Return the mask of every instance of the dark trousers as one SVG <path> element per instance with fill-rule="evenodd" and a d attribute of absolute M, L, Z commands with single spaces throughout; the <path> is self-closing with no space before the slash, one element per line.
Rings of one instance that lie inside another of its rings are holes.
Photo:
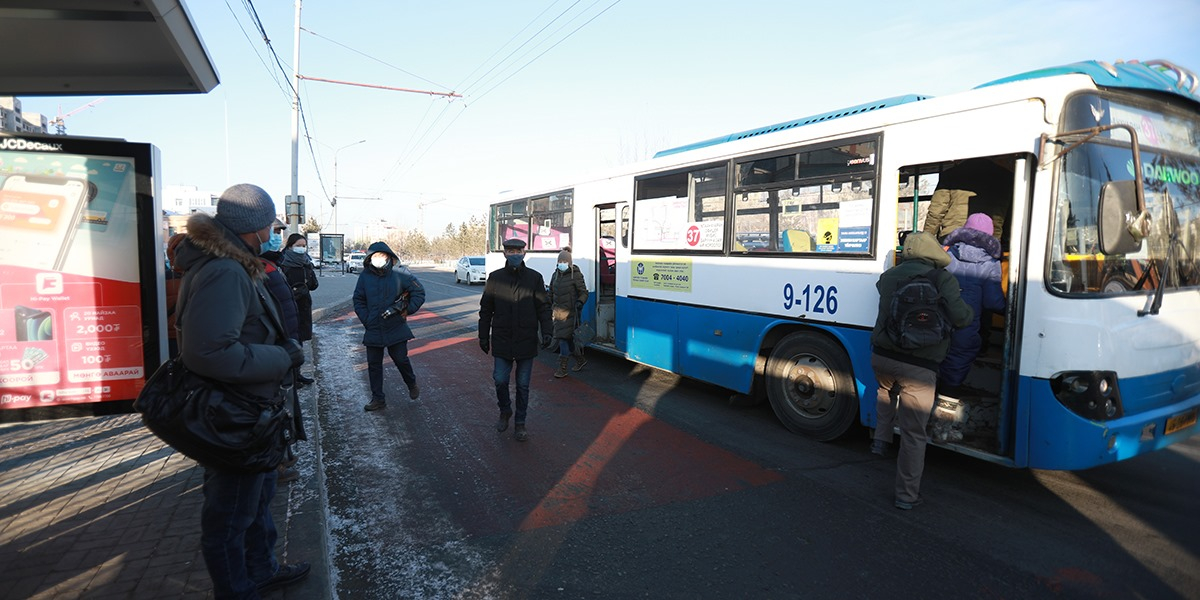
<path fill-rule="evenodd" d="M 259 598 L 255 585 L 271 578 L 279 567 L 273 550 L 278 536 L 269 508 L 276 488 L 276 472 L 258 473 L 239 473 L 206 468 L 203 483 L 204 501 L 201 516 L 201 550 L 213 585 L 214 597 L 218 600 L 233 599 L 242 600 Z"/>
<path fill-rule="evenodd" d="M 407 352 L 407 341 L 385 347 L 367 346 L 366 350 L 368 366 L 368 375 L 373 399 L 382 401 L 386 399 L 383 387 L 383 368 L 382 363 L 385 350 L 399 371 L 407 386 L 411 389 L 416 383 L 415 373 Z"/>
<path fill-rule="evenodd" d="M 497 394 L 499 410 L 503 413 L 513 413 L 509 387 L 514 364 L 516 368 L 516 409 L 514 415 L 514 424 L 524 424 L 526 419 L 529 395 L 529 386 L 531 378 L 533 359 L 510 359 L 498 357 L 494 357 L 494 366 L 493 377 Z"/>

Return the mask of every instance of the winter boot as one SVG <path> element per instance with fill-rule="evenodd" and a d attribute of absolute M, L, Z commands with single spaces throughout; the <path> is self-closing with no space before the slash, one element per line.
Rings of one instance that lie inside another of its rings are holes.
<path fill-rule="evenodd" d="M 554 372 L 554 377 L 558 378 L 562 378 L 568 375 L 567 374 L 569 356 L 561 356 L 559 360 L 559 364 L 558 369 Z"/>
<path fill-rule="evenodd" d="M 584 355 L 584 352 L 582 348 L 580 348 L 575 356 L 576 364 L 572 370 L 577 372 L 582 370 L 587 363 L 587 359 Z"/>

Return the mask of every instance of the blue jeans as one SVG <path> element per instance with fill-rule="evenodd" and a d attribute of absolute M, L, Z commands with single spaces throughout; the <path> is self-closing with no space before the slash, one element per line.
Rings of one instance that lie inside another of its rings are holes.
<path fill-rule="evenodd" d="M 366 350 L 368 366 L 368 375 L 373 399 L 382 401 L 386 399 L 383 387 L 383 368 L 382 364 L 385 349 L 400 373 L 407 386 L 411 389 L 416 383 L 415 373 L 407 352 L 407 341 L 397 343 L 387 347 L 366 346 Z"/>
<path fill-rule="evenodd" d="M 572 339 L 559 339 L 559 355 L 562 357 L 570 357 L 574 352 L 574 344 Z"/>
<path fill-rule="evenodd" d="M 533 364 L 533 358 L 521 359 L 508 359 L 494 356 L 494 365 L 493 378 L 497 393 L 499 410 L 503 413 L 512 413 L 509 389 L 510 379 L 514 363 L 516 367 L 516 410 L 514 414 L 514 424 L 525 424 L 528 405 L 529 389 Z"/>
<path fill-rule="evenodd" d="M 270 510 L 270 504 L 275 494 L 277 474 L 274 470 L 264 473 L 239 473 L 205 468 L 203 486 L 204 501 L 201 516 L 201 549 L 213 586 L 214 596 L 217 600 L 232 599 L 242 600 L 259 598 L 255 585 L 272 577 L 279 567 L 274 554 L 277 532 Z"/>

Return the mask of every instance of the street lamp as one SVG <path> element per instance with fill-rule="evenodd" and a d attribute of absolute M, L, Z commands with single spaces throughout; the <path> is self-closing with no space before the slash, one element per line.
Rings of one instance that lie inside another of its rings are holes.
<path fill-rule="evenodd" d="M 332 199 L 333 215 L 333 232 L 337 232 L 338 227 L 337 222 L 337 203 L 338 197 L 337 190 L 338 184 L 337 173 L 338 153 L 347 148 L 366 142 L 367 140 L 363 139 L 341 147 L 335 150 L 333 166 L 334 194 Z"/>

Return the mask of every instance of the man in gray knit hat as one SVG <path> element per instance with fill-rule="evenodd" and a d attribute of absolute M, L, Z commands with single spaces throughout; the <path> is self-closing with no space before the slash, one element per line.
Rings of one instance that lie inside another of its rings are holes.
<path fill-rule="evenodd" d="M 227 189 L 218 200 L 216 217 L 194 212 L 187 222 L 187 237 L 176 250 L 176 263 L 184 275 L 176 310 L 180 358 L 190 371 L 259 397 L 274 398 L 287 393 L 282 387 L 286 375 L 305 362 L 300 344 L 286 335 L 278 310 L 264 286 L 265 269 L 258 256 L 270 238 L 276 207 L 270 196 L 258 186 L 240 183 Z M 304 579 L 311 567 L 305 562 L 282 565 L 275 560 L 274 547 L 277 535 L 269 510 L 276 486 L 276 471 L 245 473 L 204 466 L 201 547 L 216 598 L 257 598 L 259 594 Z"/>

